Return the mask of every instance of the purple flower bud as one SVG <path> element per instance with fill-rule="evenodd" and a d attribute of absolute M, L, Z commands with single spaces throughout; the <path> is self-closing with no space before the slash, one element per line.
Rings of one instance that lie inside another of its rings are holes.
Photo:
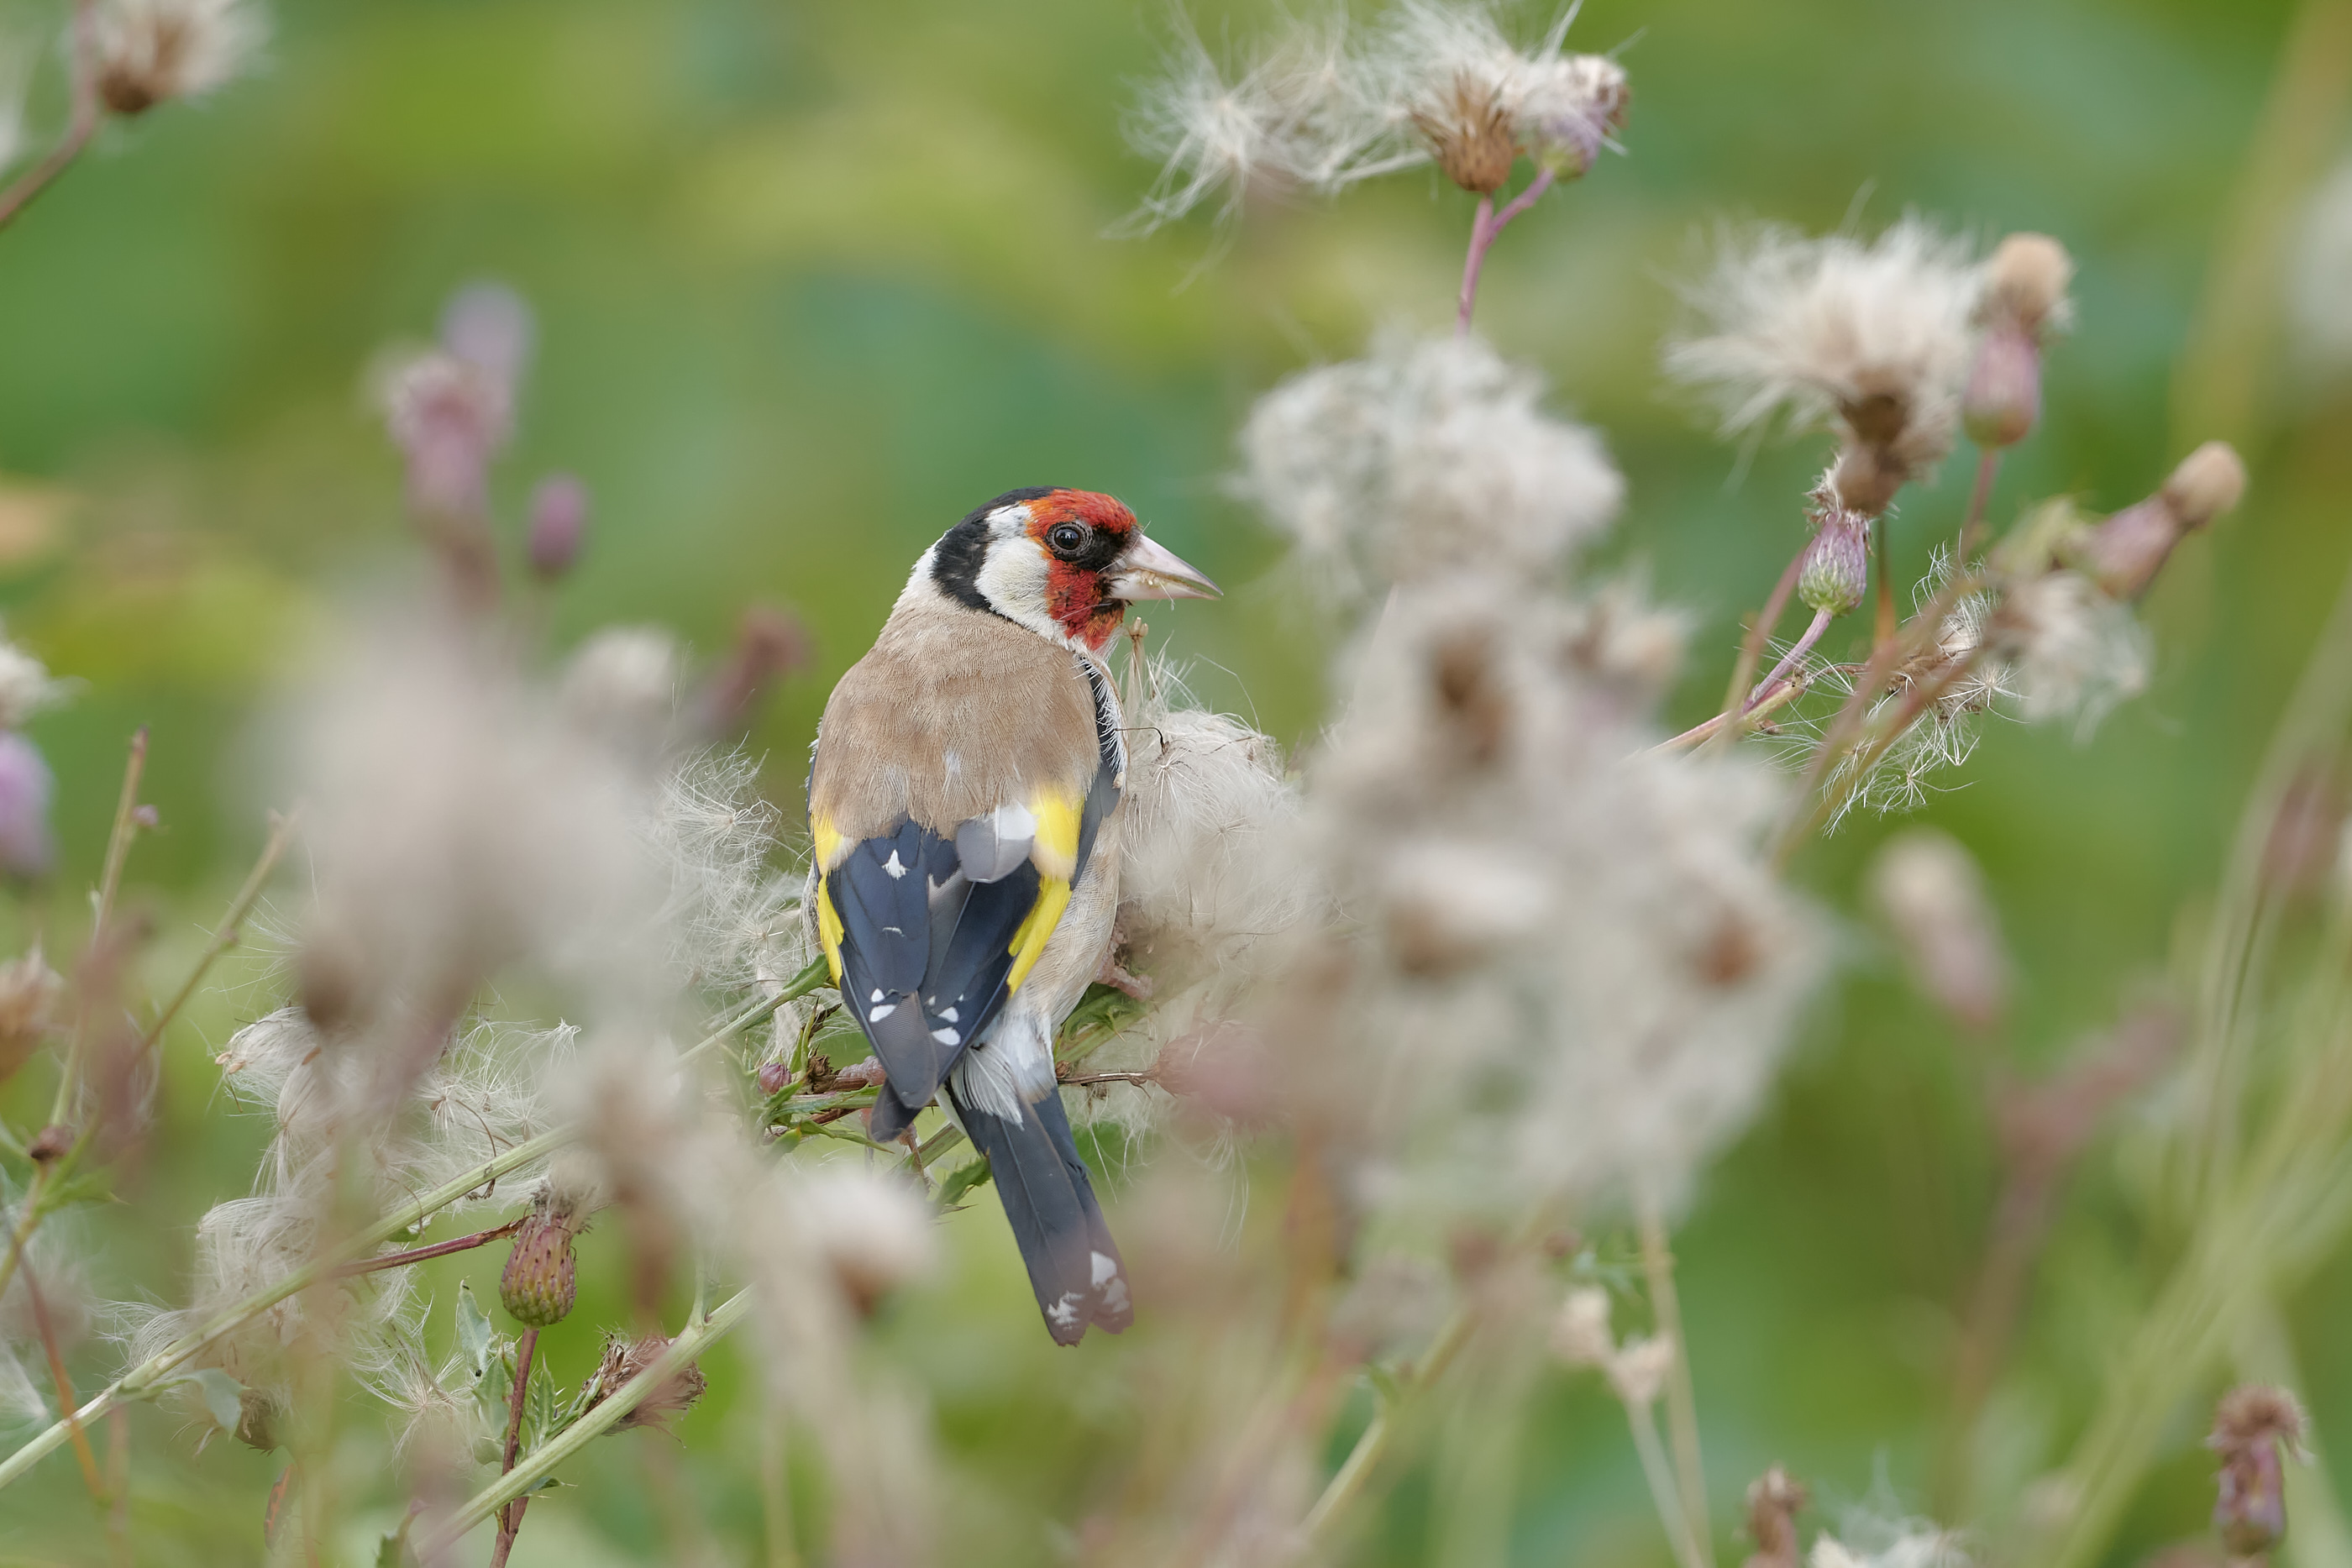
<path fill-rule="evenodd" d="M 583 548 L 589 512 L 589 494 L 584 485 L 574 476 L 558 474 L 543 479 L 532 493 L 527 533 L 527 552 L 532 570 L 541 580 L 551 582 L 563 577 L 575 564 Z"/>
<path fill-rule="evenodd" d="M 48 871 L 55 855 L 48 818 L 54 787 L 53 774 L 35 746 L 19 733 L 0 731 L 0 870 L 20 876 L 37 876 Z"/>
<path fill-rule="evenodd" d="M 2283 1389 L 2249 1385 L 2231 1391 L 2217 1406 L 2213 1430 L 2206 1442 L 2220 1457 L 2213 1524 L 2230 1552 L 2242 1559 L 2267 1552 L 2283 1539 L 2286 1527 L 2281 1449 L 2302 1457 L 2301 1442 L 2305 1424 L 2299 1404 Z"/>
<path fill-rule="evenodd" d="M 2015 444 L 2032 432 L 2041 413 L 2041 347 L 2031 331 L 2005 319 L 1990 326 L 1980 342 L 1963 399 L 1963 422 L 1969 438 L 1983 449 L 1998 449 Z"/>
<path fill-rule="evenodd" d="M 1801 566 L 1797 591 L 1801 601 L 1815 611 L 1835 616 L 1848 612 L 1861 603 L 1868 584 L 1867 521 L 1858 514 L 1833 505 L 1821 516 L 1816 533 L 1808 545 Z"/>

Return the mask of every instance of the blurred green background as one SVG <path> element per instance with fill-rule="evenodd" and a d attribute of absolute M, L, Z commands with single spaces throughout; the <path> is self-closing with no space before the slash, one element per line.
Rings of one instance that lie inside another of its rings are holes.
<path fill-rule="evenodd" d="M 974 503 L 1019 484 L 1109 489 L 1232 592 L 1149 615 L 1211 700 L 1296 744 L 1318 724 L 1329 630 L 1285 576 L 1279 540 L 1227 494 L 1234 430 L 1255 396 L 1294 368 L 1354 353 L 1377 324 L 1448 319 L 1470 200 L 1428 174 L 1108 239 L 1151 176 L 1118 130 L 1169 30 L 1157 1 L 796 5 L 740 0 L 309 0 L 279 5 L 266 68 L 207 101 L 118 126 L 0 242 L 0 600 L 9 629 L 83 690 L 31 728 L 59 774 L 60 873 L 17 902 L 19 934 L 77 926 L 132 727 L 152 727 L 150 794 L 165 820 L 132 867 L 162 912 L 161 973 L 187 951 L 260 841 L 244 735 L 281 668 L 360 586 L 420 570 L 401 516 L 398 465 L 363 395 L 365 369 L 387 341 L 425 337 L 454 287 L 503 279 L 537 308 L 541 343 L 498 491 L 509 522 L 545 471 L 576 471 L 596 497 L 586 563 L 544 608 L 555 648 L 609 621 L 662 622 L 715 658 L 746 603 L 789 603 L 815 633 L 816 665 L 783 688 L 756 732 L 775 798 L 796 806 L 805 746 L 829 682 L 864 649 L 918 551 Z M 2175 429 L 2173 374 L 2234 214 L 2292 7 L 2177 0 L 1587 0 L 1574 38 L 1622 53 L 1636 89 L 1627 152 L 1515 225 L 1491 262 L 1479 325 L 1603 432 L 1631 482 L 1624 526 L 1606 556 L 1697 616 L 1678 719 L 1709 712 L 1743 614 L 1799 541 L 1816 445 L 1769 444 L 1744 465 L 1662 387 L 1655 349 L 1708 227 L 1723 216 L 1872 228 L 1913 207 L 1988 238 L 2017 227 L 2058 235 L 2079 258 L 2077 329 L 2051 357 L 2047 423 L 2003 475 L 1995 515 L 2059 491 L 2107 509 L 2144 495 L 2198 436 L 2245 436 L 2256 479 L 2246 509 L 2185 551 L 2155 606 L 2158 677 L 2090 741 L 2004 724 L 1929 812 L 1985 860 L 2022 970 L 2021 1050 L 2054 1060 L 2167 961 L 2178 922 L 2210 885 L 2260 745 L 2347 560 L 2352 402 L 2248 349 L 2266 396 L 2246 429 Z M 1826 997 L 1762 1123 L 1702 1186 L 1679 1248 L 1709 1460 L 1720 1504 L 1773 1458 L 1814 1481 L 1825 1503 L 1921 1502 L 1953 1322 L 1982 1233 L 1996 1167 L 1967 1051 L 1856 928 L 1847 980 Z M 956 1268 L 885 1322 L 880 1348 L 925 1382 L 958 1470 L 943 1506 L 965 1563 L 1034 1563 L 1116 1473 L 1118 1343 L 1055 1355 L 1037 1333 L 992 1204 L 950 1226 Z M 2148 1271 L 2108 1143 L 2080 1172 L 2038 1281 L 2031 1329 L 1998 1401 L 2021 1478 L 2063 1456 Z M 1516 1562 L 1665 1563 L 1618 1411 L 1584 1378 L 1546 1373 L 1519 1458 Z M 128 1217 L 96 1217 L 97 1235 L 171 1234 L 247 1180 L 260 1120 L 230 1120 L 206 1056 L 271 997 L 263 981 L 192 1018 L 171 1042 L 165 1137 Z M 142 1412 L 142 1547 L 159 1563 L 250 1557 L 272 1461 L 222 1443 L 194 1460 L 170 1417 Z M 577 1490 L 532 1511 L 516 1562 L 640 1561 L 659 1551 L 640 1436 L 603 1445 Z M 745 1410 L 730 1364 L 673 1456 L 722 1540 L 756 1540 Z M 86 1507 L 62 1455 L 0 1503 L 0 1563 L 95 1560 Z M 2293 1305 L 2322 1433 L 2352 1417 L 2352 1269 L 2334 1267 Z M 2184 1423 L 2115 1561 L 2197 1531 L 2210 1500 L 2196 1431 Z M 15 5 L 38 128 L 58 122 L 58 6 Z M 1421 1477 L 1406 1478 L 1361 1560 L 1432 1563 Z M 1897 527 L 1907 570 L 1955 526 L 1969 476 L 1958 460 Z M 1844 910 L 1880 825 L 1864 823 L 1810 856 L 1801 873 Z M 1270 6 L 1198 6 L 1211 47 L 1254 35 Z M 173 1278 L 179 1260 L 137 1253 L 97 1269 L 103 1291 Z M 588 1310 L 551 1352 L 576 1376 L 594 1352 Z M 2308 131 L 2326 162 L 2349 145 L 2338 117 Z M 434 1279 L 495 1278 L 492 1253 Z"/>

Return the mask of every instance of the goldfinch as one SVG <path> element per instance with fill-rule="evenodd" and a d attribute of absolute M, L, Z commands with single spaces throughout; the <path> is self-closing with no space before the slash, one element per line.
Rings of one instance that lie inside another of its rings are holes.
<path fill-rule="evenodd" d="M 1105 652 L 1131 600 L 1218 597 L 1214 585 L 1144 534 L 1129 508 L 1108 496 L 1061 487 L 1013 490 L 972 511 L 921 556 L 872 649 L 837 684 L 822 716 L 808 785 L 814 864 L 808 904 L 843 1003 L 865 1032 L 887 1078 L 869 1118 L 874 1139 L 895 1140 L 937 1095 L 987 1160 L 1050 1333 L 1061 1344 L 1077 1343 L 1091 1323 L 1118 1333 L 1133 1317 L 1127 1281 L 1056 1091 L 1054 1035 L 1108 957 L 1117 898 L 1117 849 L 1127 751 Z"/>

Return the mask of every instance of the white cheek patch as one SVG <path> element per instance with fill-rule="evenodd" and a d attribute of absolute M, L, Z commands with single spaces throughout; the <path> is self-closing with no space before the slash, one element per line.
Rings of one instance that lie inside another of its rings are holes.
<path fill-rule="evenodd" d="M 1050 635 L 1056 630 L 1047 611 L 1046 599 L 1051 566 L 1044 551 L 1023 533 L 992 539 L 975 578 L 976 585 L 993 608 L 1009 618 Z"/>

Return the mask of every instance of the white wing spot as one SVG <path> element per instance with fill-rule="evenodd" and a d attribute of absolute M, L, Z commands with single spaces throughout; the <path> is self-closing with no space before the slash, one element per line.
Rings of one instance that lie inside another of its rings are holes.
<path fill-rule="evenodd" d="M 1098 1289 L 1118 1276 L 1118 1266 L 1117 1260 L 1099 1250 L 1091 1252 L 1090 1261 L 1092 1284 Z"/>
<path fill-rule="evenodd" d="M 894 848 L 888 859 L 884 864 L 883 868 L 894 880 L 902 878 L 908 873 L 908 868 L 902 863 L 898 851 Z"/>
<path fill-rule="evenodd" d="M 869 998 L 869 1004 L 877 1004 L 883 1002 L 885 998 L 885 991 L 877 988 L 873 990 Z"/>
<path fill-rule="evenodd" d="M 1076 1303 L 1078 1299 L 1075 1292 L 1063 1295 L 1055 1305 L 1046 1311 L 1047 1317 L 1058 1326 L 1066 1327 L 1077 1322 L 1077 1312 Z"/>
<path fill-rule="evenodd" d="M 959 1013 L 957 1009 L 952 1006 L 940 1011 L 938 1017 L 945 1021 L 951 1023 L 959 1021 Z"/>
<path fill-rule="evenodd" d="M 931 1037 L 937 1042 L 947 1045 L 954 1045 L 959 1038 L 958 1031 L 951 1028 L 932 1030 Z"/>
<path fill-rule="evenodd" d="M 887 1018 L 895 1012 L 898 1004 L 890 1003 L 871 1007 L 867 1016 L 867 1022 L 877 1022 Z"/>

